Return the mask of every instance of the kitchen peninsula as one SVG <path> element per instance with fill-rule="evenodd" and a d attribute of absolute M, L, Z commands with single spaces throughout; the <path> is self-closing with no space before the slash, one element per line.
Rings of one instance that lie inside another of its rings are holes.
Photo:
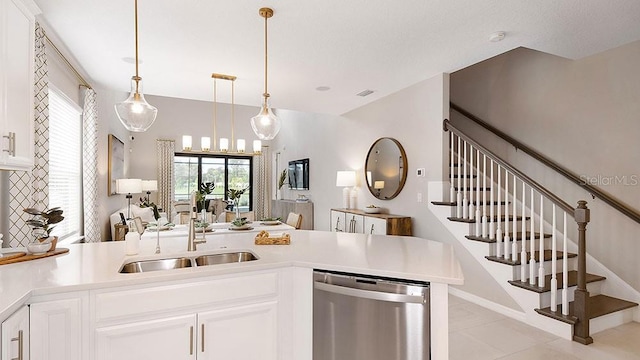
<path fill-rule="evenodd" d="M 31 305 L 31 356 L 49 351 L 64 351 L 65 359 L 105 359 L 128 358 L 206 359 L 235 350 L 259 355 L 259 359 L 299 360 L 312 358 L 312 318 L 313 270 L 318 269 L 430 283 L 431 339 L 431 359 L 446 359 L 448 355 L 448 285 L 463 283 L 461 268 L 450 246 L 434 241 L 417 238 L 298 230 L 291 232 L 291 245 L 254 246 L 254 233 L 220 234 L 199 245 L 196 252 L 187 252 L 186 239 L 174 238 L 161 239 L 162 254 L 155 255 L 155 240 L 142 240 L 140 254 L 125 257 L 124 242 L 116 242 L 70 245 L 70 252 L 65 255 L 0 267 L 0 320 L 4 321 L 26 305 Z M 189 257 L 231 251 L 250 251 L 258 257 L 256 261 L 127 274 L 119 273 L 124 262 L 163 258 Z M 46 334 L 47 329 L 65 329 L 60 333 Z M 47 346 L 47 342 L 57 341 L 56 346 Z"/>

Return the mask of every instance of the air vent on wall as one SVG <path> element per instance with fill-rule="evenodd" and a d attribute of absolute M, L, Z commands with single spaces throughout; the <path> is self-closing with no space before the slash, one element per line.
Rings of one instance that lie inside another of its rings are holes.
<path fill-rule="evenodd" d="M 365 90 L 364 90 L 356 94 L 358 96 L 364 97 L 369 95 L 373 93 L 375 91 L 371 90 L 367 90 L 369 89 Z"/>

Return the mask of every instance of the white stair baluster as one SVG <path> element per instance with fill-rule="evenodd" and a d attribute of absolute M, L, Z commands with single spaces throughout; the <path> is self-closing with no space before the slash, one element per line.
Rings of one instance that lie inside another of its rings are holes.
<path fill-rule="evenodd" d="M 463 218 L 467 219 L 468 217 L 469 219 L 469 207 L 467 195 L 467 168 L 468 161 L 467 154 L 467 147 L 468 145 L 465 140 L 464 145 L 464 159 L 463 163 L 464 167 L 463 176 L 463 180 L 462 182 L 464 187 L 463 194 Z"/>
<path fill-rule="evenodd" d="M 521 220 L 522 225 L 521 229 L 522 233 L 522 240 L 520 257 L 521 267 L 521 282 L 527 282 L 526 269 L 527 260 L 526 247 L 526 223 L 525 219 L 526 213 L 526 184 L 522 180 L 522 200 L 521 198 L 522 206 L 522 222 Z"/>
<path fill-rule="evenodd" d="M 481 176 L 480 173 L 480 151 L 478 148 L 477 154 L 476 165 L 477 169 L 476 192 L 476 206 L 475 225 L 476 223 L 475 232 L 475 236 L 481 236 L 481 205 L 482 207 L 481 200 L 481 193 L 479 189 Z"/>
<path fill-rule="evenodd" d="M 530 207 L 531 207 L 530 212 L 530 241 L 530 251 L 529 274 L 529 285 L 536 285 L 535 275 L 536 271 L 536 262 L 534 254 L 536 249 L 535 245 L 535 241 L 534 224 L 535 223 L 534 219 L 535 213 L 534 214 L 535 203 L 534 190 L 535 189 L 531 188 L 530 193 L 531 198 Z M 539 261 L 543 261 L 543 254 L 539 254 Z"/>
<path fill-rule="evenodd" d="M 487 205 L 486 192 L 483 191 L 483 205 L 482 228 L 482 237 L 486 239 L 488 235 L 487 212 Z M 483 188 L 486 188 L 487 184 L 487 159 L 486 154 L 483 154 Z M 477 191 L 479 192 L 482 190 L 478 188 Z"/>
<path fill-rule="evenodd" d="M 551 294 L 551 301 L 550 308 L 551 306 L 551 311 L 556 312 L 557 310 L 557 286 L 558 288 L 556 272 L 557 274 L 557 260 L 555 256 L 552 258 L 551 273 L 552 275 L 550 283 Z M 556 253 L 557 248 L 556 241 L 556 206 L 557 205 L 553 204 L 552 209 L 552 245 L 552 253 Z"/>
<path fill-rule="evenodd" d="M 495 239 L 495 228 L 496 220 L 495 215 L 494 192 L 494 186 L 493 186 L 495 178 L 494 175 L 494 163 L 492 159 L 490 162 L 490 180 L 489 184 L 490 188 L 489 193 L 490 191 L 489 208 L 490 206 L 489 227 L 489 239 Z M 487 191 L 486 188 L 485 186 L 485 191 Z"/>
<path fill-rule="evenodd" d="M 454 136 L 453 132 L 450 132 L 450 152 L 451 156 L 450 163 L 450 184 L 451 182 L 450 191 L 450 202 L 454 202 L 455 200 L 455 191 L 454 180 L 455 182 L 454 173 Z"/>
<path fill-rule="evenodd" d="M 568 270 L 567 247 L 567 216 L 566 211 L 563 211 L 564 215 L 563 220 L 563 235 L 564 233 L 563 242 L 563 263 L 562 261 L 563 270 L 562 274 L 563 278 L 562 303 L 562 314 L 566 316 L 569 315 L 568 292 Z"/>
<path fill-rule="evenodd" d="M 509 260 L 510 256 L 510 246 L 509 225 L 509 208 L 508 204 L 509 200 L 509 174 L 507 170 L 505 170 L 505 200 L 504 198 L 505 206 L 504 205 L 505 213 L 504 237 L 504 258 Z M 497 206 L 501 206 L 500 204 Z"/>
<path fill-rule="evenodd" d="M 461 139 L 458 135 L 458 168 L 456 172 L 457 181 L 457 185 L 458 189 L 457 188 L 456 207 L 456 218 L 462 218 L 462 190 L 460 168 L 462 166 L 461 157 Z"/>
<path fill-rule="evenodd" d="M 511 260 L 514 262 L 517 260 L 518 248 L 518 242 L 516 241 L 517 237 L 517 206 L 516 202 L 517 198 L 517 179 L 515 173 L 513 176 L 513 202 L 512 211 L 513 215 L 512 242 Z M 520 240 L 523 241 L 523 239 Z"/>
<path fill-rule="evenodd" d="M 544 254 L 544 198 L 542 194 L 540 196 L 540 213 L 539 217 L 540 225 L 539 224 L 540 231 L 539 246 L 539 250 L 540 254 Z M 538 272 L 538 287 L 545 287 L 545 273 L 543 264 L 544 264 L 543 258 L 540 258 Z M 555 253 L 552 254 L 552 259 L 555 259 Z"/>
<path fill-rule="evenodd" d="M 496 236 L 497 257 L 503 257 L 502 251 L 503 249 L 502 240 L 501 217 L 501 207 L 500 202 L 501 204 L 501 167 L 498 163 L 497 170 L 497 205 L 495 205 L 497 208 L 497 222 Z"/>
<path fill-rule="evenodd" d="M 470 170 L 469 181 L 468 181 L 470 189 L 469 202 L 469 208 L 468 210 L 469 214 L 468 218 L 472 220 L 475 218 L 474 195 L 473 189 L 474 163 L 474 149 L 472 145 L 470 145 Z"/>

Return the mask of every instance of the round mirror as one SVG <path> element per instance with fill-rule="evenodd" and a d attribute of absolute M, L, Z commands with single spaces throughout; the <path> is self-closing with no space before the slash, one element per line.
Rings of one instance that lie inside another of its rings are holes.
<path fill-rule="evenodd" d="M 392 138 L 379 138 L 371 147 L 368 153 L 365 166 L 365 174 L 369 191 L 377 198 L 383 200 L 387 200 L 395 198 L 400 192 L 405 184 L 407 173 L 407 163 L 406 154 L 401 144 L 396 140 Z"/>

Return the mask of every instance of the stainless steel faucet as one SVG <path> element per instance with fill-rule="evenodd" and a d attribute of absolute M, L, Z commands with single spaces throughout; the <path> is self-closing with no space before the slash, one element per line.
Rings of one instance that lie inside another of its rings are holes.
<path fill-rule="evenodd" d="M 191 209 L 190 214 L 189 226 L 188 239 L 188 246 L 187 251 L 196 251 L 196 245 L 195 240 L 196 234 L 195 227 L 195 223 L 197 215 L 196 195 L 195 191 L 191 194 L 190 205 Z"/>

